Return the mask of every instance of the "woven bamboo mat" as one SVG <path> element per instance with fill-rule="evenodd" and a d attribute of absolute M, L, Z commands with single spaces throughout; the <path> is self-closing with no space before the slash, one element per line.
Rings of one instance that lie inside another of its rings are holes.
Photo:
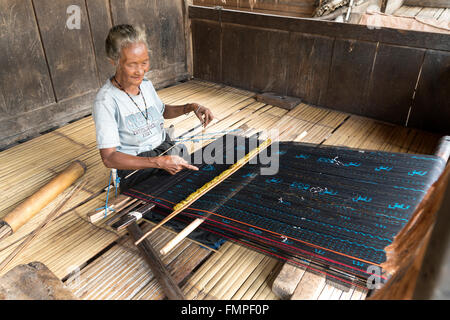
<path fill-rule="evenodd" d="M 404 5 L 397 9 L 394 13 L 394 15 L 399 16 L 416 17 L 421 18 L 434 19 L 438 21 L 446 21 L 446 22 L 450 21 L 450 8 L 435 8 L 431 7 L 409 6 Z"/>
<path fill-rule="evenodd" d="M 162 290 L 149 268 L 146 262 L 141 256 L 131 240 L 126 238 L 123 243 L 115 245 L 81 271 L 74 272 L 65 282 L 68 287 L 78 297 L 85 300 L 118 300 L 141 299 L 162 299 L 164 295 Z M 161 259 L 171 273 L 177 283 L 181 281 L 204 259 L 209 255 L 211 251 L 189 240 L 184 240 L 172 251 Z M 159 229 L 148 238 L 156 250 L 160 250 L 175 233 L 163 229 Z M 151 224 L 147 224 L 142 230 L 146 231 L 150 228 Z"/>
<path fill-rule="evenodd" d="M 215 116 L 215 121 L 203 131 L 197 118 L 192 114 L 167 121 L 166 126 L 175 125 L 175 136 L 182 138 L 201 137 L 198 141 L 187 141 L 183 142 L 192 152 L 210 142 L 215 133 L 239 129 L 247 136 L 262 130 L 279 129 L 280 139 L 391 151 L 432 153 L 439 137 L 431 134 L 411 129 L 392 126 L 364 118 L 301 104 L 289 111 L 257 102 L 251 92 L 203 81 L 194 80 L 157 91 L 164 103 L 176 105 L 188 102 L 197 102 L 210 108 Z M 86 221 L 87 214 L 104 205 L 105 193 L 81 207 L 52 223 L 50 227 L 3 272 L 7 271 L 15 265 L 37 260 L 45 264 L 71 287 L 75 294 L 83 299 L 163 299 L 160 288 L 139 255 L 128 242 L 122 240 L 123 233 L 118 234 L 105 229 L 103 222 L 93 225 Z M 110 171 L 103 166 L 96 146 L 94 125 L 91 117 L 87 117 L 0 153 L 2 168 L 0 172 L 0 216 L 4 216 L 27 197 L 36 191 L 72 161 L 78 159 L 86 162 L 88 183 L 83 191 L 66 206 L 71 207 L 105 187 Z M 193 299 L 276 299 L 271 290 L 271 283 L 282 265 L 279 261 L 233 243 L 227 243 L 214 253 L 189 240 L 185 240 L 165 259 L 187 296 Z M 327 299 L 363 299 L 365 294 L 356 290 L 344 292 L 330 286 L 306 271 L 299 285 L 305 289 L 297 295 L 302 298 Z M 16 233 L 0 243 L 0 261 L 4 259 L 45 217 L 65 194 L 62 194 Z M 162 230 L 150 240 L 157 247 L 172 237 L 170 231 Z M 192 270 L 202 261 L 201 266 L 191 275 Z M 218 269 L 217 264 L 227 266 Z M 73 274 L 73 270 L 80 270 L 78 274 Z"/>

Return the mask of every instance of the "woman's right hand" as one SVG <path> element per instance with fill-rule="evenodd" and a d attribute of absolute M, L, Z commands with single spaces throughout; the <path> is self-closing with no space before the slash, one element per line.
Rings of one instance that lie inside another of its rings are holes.
<path fill-rule="evenodd" d="M 200 170 L 198 168 L 194 166 L 189 164 L 187 161 L 182 158 L 178 156 L 167 155 L 165 156 L 161 156 L 157 158 L 157 163 L 159 168 L 164 170 L 168 172 L 173 175 L 184 169 L 194 170 L 196 171 Z"/>

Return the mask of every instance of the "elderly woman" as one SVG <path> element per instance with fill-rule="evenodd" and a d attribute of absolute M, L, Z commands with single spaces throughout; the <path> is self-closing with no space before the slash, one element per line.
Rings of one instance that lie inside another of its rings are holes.
<path fill-rule="evenodd" d="M 163 103 L 158 96 L 150 80 L 145 78 L 145 73 L 149 71 L 150 65 L 145 33 L 141 30 L 130 25 L 119 25 L 111 28 L 106 40 L 106 52 L 110 61 L 116 68 L 115 75 L 107 81 L 99 91 L 94 102 L 93 113 L 96 129 L 97 144 L 103 162 L 106 167 L 118 169 L 118 175 L 121 179 L 121 189 L 124 190 L 145 179 L 159 169 L 175 174 L 183 169 L 199 170 L 194 166 L 190 165 L 182 157 L 166 152 L 174 146 L 164 128 L 164 119 L 171 119 L 193 111 L 205 127 L 209 124 L 213 117 L 210 110 L 196 103 L 190 103 L 183 105 L 168 105 Z M 129 176 L 134 170 L 140 170 L 136 173 Z"/>

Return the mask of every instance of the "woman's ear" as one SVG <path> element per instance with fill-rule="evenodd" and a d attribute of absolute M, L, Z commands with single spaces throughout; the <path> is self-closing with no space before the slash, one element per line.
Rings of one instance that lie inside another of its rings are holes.
<path fill-rule="evenodd" d="M 107 59 L 112 66 L 117 67 L 117 61 L 114 60 L 110 58 L 107 58 Z"/>

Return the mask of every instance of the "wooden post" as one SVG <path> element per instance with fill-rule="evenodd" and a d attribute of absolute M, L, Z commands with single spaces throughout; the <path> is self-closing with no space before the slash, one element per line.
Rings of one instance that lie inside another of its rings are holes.
<path fill-rule="evenodd" d="M 440 157 L 446 161 L 448 161 L 448 160 L 450 156 L 450 136 L 443 136 L 439 141 L 434 154 L 435 155 Z"/>
<path fill-rule="evenodd" d="M 385 13 L 388 1 L 389 0 L 382 0 L 381 7 L 381 12 L 384 13 Z"/>
<path fill-rule="evenodd" d="M 152 246 L 148 239 L 145 239 L 137 245 L 139 250 L 151 269 L 154 275 L 158 281 L 167 297 L 171 300 L 185 300 L 183 293 L 175 282 L 159 257 L 158 253 L 156 251 Z M 127 229 L 130 235 L 135 241 L 139 239 L 143 236 L 143 232 L 135 222 L 127 227 Z"/>

